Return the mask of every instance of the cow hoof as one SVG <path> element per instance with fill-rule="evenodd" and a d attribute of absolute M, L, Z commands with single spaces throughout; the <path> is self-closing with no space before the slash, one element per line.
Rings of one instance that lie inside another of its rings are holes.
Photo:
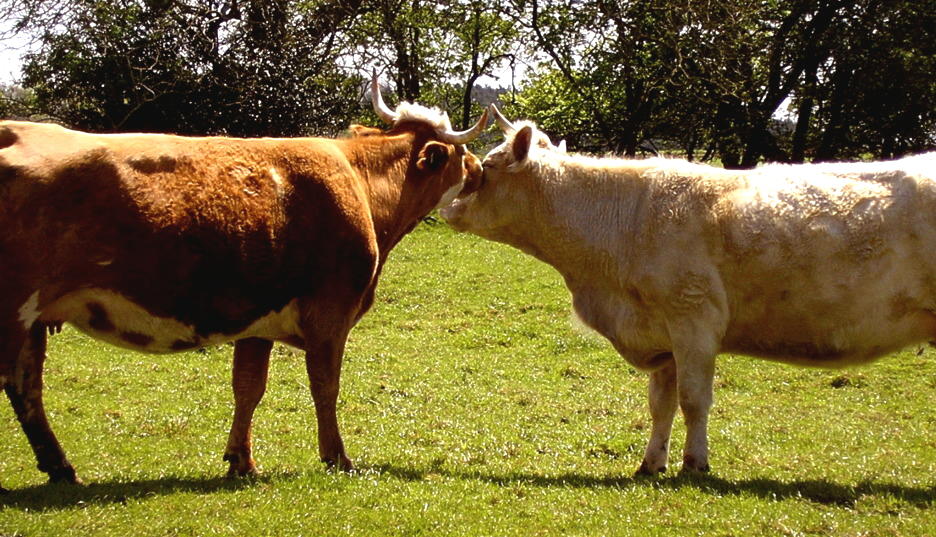
<path fill-rule="evenodd" d="M 710 466 L 707 461 L 701 464 L 696 461 L 694 457 L 689 456 L 685 456 L 683 462 L 683 466 L 681 471 L 701 474 L 710 472 Z"/>
<path fill-rule="evenodd" d="M 227 478 L 235 479 L 238 478 L 254 478 L 259 476 L 259 472 L 254 465 L 248 468 L 239 468 L 232 464 L 229 469 L 226 475 Z"/>
<path fill-rule="evenodd" d="M 225 477 L 233 479 L 240 478 L 253 478 L 259 476 L 259 472 L 254 464 L 252 464 L 248 467 L 242 468 L 232 462 Z"/>
<path fill-rule="evenodd" d="M 48 472 L 50 483 L 61 483 L 77 485 L 83 485 L 82 480 L 77 475 L 73 467 L 67 466 L 58 469 L 52 470 Z"/>
<path fill-rule="evenodd" d="M 329 458 L 323 458 L 322 461 L 326 464 L 329 469 L 335 469 L 349 473 L 354 471 L 354 466 L 352 462 L 349 458 L 342 454 L 337 459 Z"/>
<path fill-rule="evenodd" d="M 635 475 L 640 476 L 652 476 L 658 474 L 665 473 L 667 469 L 666 465 L 663 465 L 655 469 L 651 469 L 650 465 L 647 461 L 643 461 L 641 465 L 635 473 Z"/>
<path fill-rule="evenodd" d="M 225 454 L 222 459 L 230 463 L 228 472 L 226 474 L 228 478 L 253 477 L 256 477 L 259 473 L 253 460 L 249 458 L 242 458 L 239 454 Z"/>

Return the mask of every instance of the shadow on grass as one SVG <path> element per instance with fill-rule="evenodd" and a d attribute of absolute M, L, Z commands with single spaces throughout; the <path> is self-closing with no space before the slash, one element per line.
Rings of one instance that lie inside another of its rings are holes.
<path fill-rule="evenodd" d="M 936 504 L 936 486 L 924 487 L 915 487 L 883 482 L 864 481 L 854 485 L 844 485 L 824 480 L 800 480 L 787 482 L 763 478 L 739 480 L 728 480 L 709 474 L 679 474 L 656 477 L 638 476 L 595 476 L 579 474 L 567 474 L 550 476 L 516 473 L 495 475 L 478 472 L 454 472 L 441 469 L 421 470 L 390 465 L 383 465 L 372 468 L 383 474 L 405 480 L 418 481 L 431 474 L 460 479 L 473 479 L 501 486 L 525 485 L 549 488 L 626 488 L 644 486 L 660 489 L 675 490 L 690 488 L 718 496 L 747 494 L 770 500 L 801 499 L 821 504 L 853 508 L 863 496 L 888 496 L 921 508 L 927 508 Z"/>
<path fill-rule="evenodd" d="M 442 476 L 462 480 L 476 480 L 502 487 L 529 486 L 548 488 L 612 488 L 651 487 L 662 490 L 694 489 L 717 496 L 736 495 L 752 495 L 769 500 L 800 499 L 821 504 L 852 508 L 865 496 L 891 497 L 919 508 L 928 508 L 936 504 L 936 486 L 912 487 L 891 483 L 864 481 L 854 485 L 844 485 L 822 480 L 800 480 L 787 482 L 762 478 L 732 481 L 711 475 L 678 474 L 660 477 L 630 476 L 597 476 L 573 473 L 551 476 L 519 473 L 495 474 L 465 471 L 453 471 L 439 468 L 421 469 L 386 464 L 369 466 L 361 469 L 366 473 L 372 472 L 407 481 L 422 481 L 431 476 Z M 237 490 L 299 477 L 304 474 L 273 473 L 251 478 L 231 479 L 224 477 L 172 477 L 128 482 L 120 481 L 93 483 L 83 486 L 48 484 L 16 489 L 0 495 L 0 509 L 15 508 L 24 510 L 41 511 L 94 504 L 126 504 L 129 500 L 186 492 L 204 494 Z"/>
<path fill-rule="evenodd" d="M 125 504 L 130 500 L 147 497 L 189 492 L 208 494 L 221 491 L 233 491 L 284 478 L 283 474 L 276 475 L 233 479 L 222 477 L 168 477 L 156 479 L 136 481 L 118 481 L 95 483 L 84 485 L 56 484 L 43 484 L 8 491 L 0 495 L 0 508 L 16 508 L 26 510 L 40 511 L 93 504 Z"/>

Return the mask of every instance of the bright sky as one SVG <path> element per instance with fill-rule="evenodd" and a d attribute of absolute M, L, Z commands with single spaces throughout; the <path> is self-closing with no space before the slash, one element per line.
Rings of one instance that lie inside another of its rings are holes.
<path fill-rule="evenodd" d="M 28 39 L 24 36 L 15 36 L 11 38 L 0 40 L 0 83 L 5 84 L 9 84 L 17 80 L 21 74 L 21 58 L 28 48 Z M 8 21 L 0 21 L 0 33 L 8 27 Z"/>

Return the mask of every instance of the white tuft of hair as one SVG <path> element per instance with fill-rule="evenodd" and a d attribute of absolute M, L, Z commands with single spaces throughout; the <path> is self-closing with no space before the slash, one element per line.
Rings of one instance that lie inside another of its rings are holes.
<path fill-rule="evenodd" d="M 409 121 L 418 122 L 425 122 L 440 132 L 448 132 L 453 130 L 447 113 L 434 108 L 430 108 L 417 104 L 403 101 L 398 104 L 395 110 L 397 117 L 395 121 L 395 125 L 400 123 Z"/>

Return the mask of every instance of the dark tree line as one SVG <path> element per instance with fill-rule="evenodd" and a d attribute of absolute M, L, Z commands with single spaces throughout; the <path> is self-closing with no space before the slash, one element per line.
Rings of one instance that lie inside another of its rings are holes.
<path fill-rule="evenodd" d="M 143 130 L 188 133 L 227 133 L 237 135 L 282 134 L 334 130 L 347 124 L 356 106 L 355 86 L 337 65 L 342 50 L 337 38 L 343 26 L 355 18 L 359 2 L 345 1 L 300 10 L 286 0 L 242 2 L 227 0 L 176 1 L 170 0 L 118 0 L 114 1 L 76 0 L 22 19 L 23 30 L 35 35 L 42 46 L 25 58 L 23 85 L 34 92 L 35 107 L 41 113 L 82 128 L 103 131 Z M 14 2 L 50 6 L 55 2 Z"/>
<path fill-rule="evenodd" d="M 936 147 L 936 42 L 930 37 L 936 24 L 936 2 L 929 0 L 808 0 L 762 1 L 713 0 L 704 2 L 605 0 L 560 2 L 521 0 L 519 21 L 525 21 L 538 46 L 550 56 L 550 68 L 538 73 L 517 100 L 516 111 L 539 119 L 552 132 L 569 138 L 571 147 L 631 154 L 657 146 L 677 148 L 690 158 L 718 158 L 729 167 L 750 167 L 762 160 L 798 162 L 866 157 L 886 158 Z M 782 120 L 788 107 L 790 120 Z"/>
<path fill-rule="evenodd" d="M 369 70 L 377 68 L 395 96 L 448 109 L 456 126 L 467 125 L 479 111 L 479 83 L 493 84 L 491 73 L 511 82 L 498 91 L 509 116 L 528 117 L 575 150 L 633 155 L 656 151 L 678 152 L 694 160 L 718 159 L 728 167 L 750 167 L 763 160 L 790 161 L 893 157 L 936 147 L 936 0 L 552 0 L 131 0 L 0 0 L 0 13 L 9 31 L 34 38 L 33 52 L 25 57 L 21 87 L 6 88 L 0 96 L 0 115 L 47 117 L 88 130 L 268 135 L 335 134 L 353 121 L 376 122 L 362 102 Z"/>

